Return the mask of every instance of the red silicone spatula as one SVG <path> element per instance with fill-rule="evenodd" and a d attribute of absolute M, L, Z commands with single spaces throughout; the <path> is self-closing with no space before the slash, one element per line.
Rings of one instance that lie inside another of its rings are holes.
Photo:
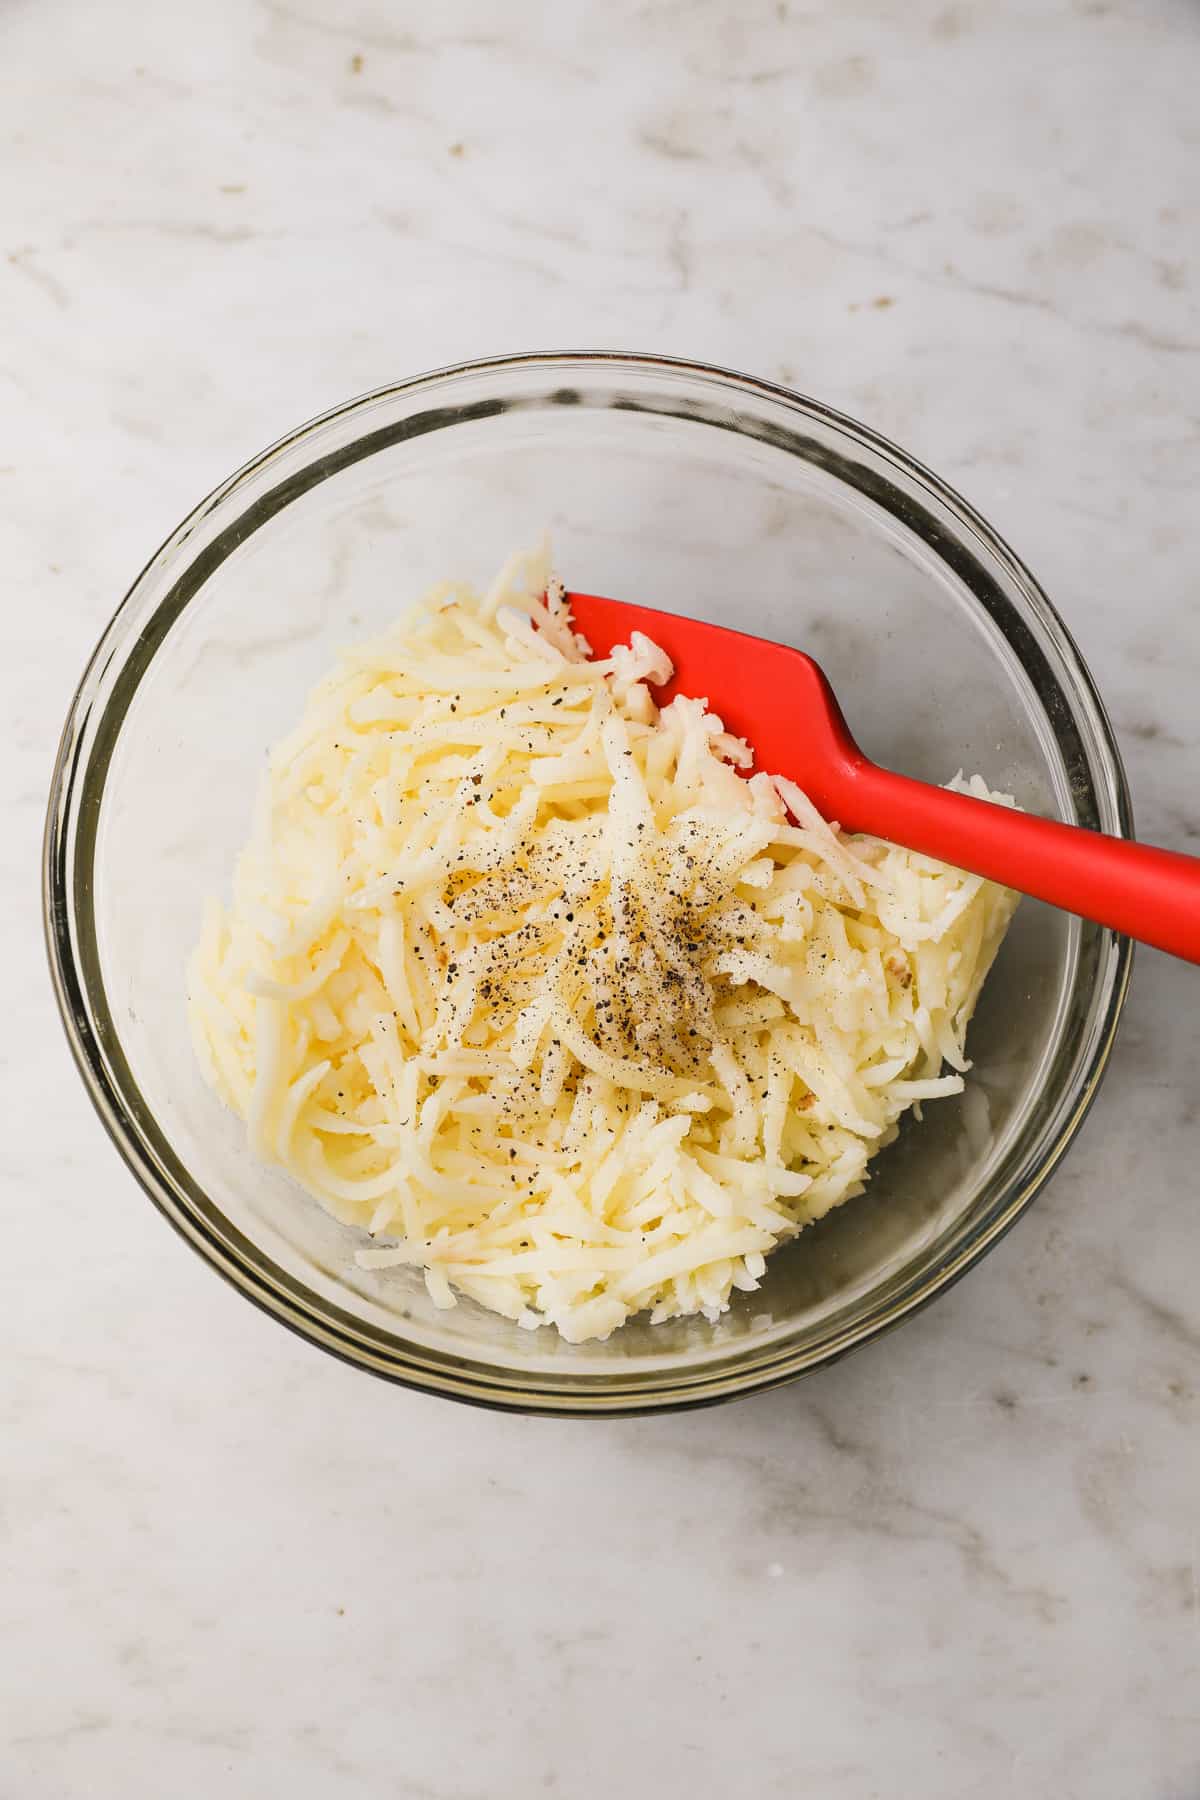
<path fill-rule="evenodd" d="M 1119 839 L 1021 812 L 915 780 L 872 764 L 854 742 L 826 676 L 812 659 L 796 649 L 649 608 L 573 592 L 568 595 L 576 625 L 599 657 L 638 629 L 664 649 L 674 665 L 674 677 L 655 695 L 664 704 L 676 691 L 705 699 L 731 733 L 745 738 L 755 753 L 756 768 L 787 777 L 801 787 L 821 812 L 847 830 L 869 833 L 989 878 L 1196 963 L 1200 961 L 1200 859 Z"/>

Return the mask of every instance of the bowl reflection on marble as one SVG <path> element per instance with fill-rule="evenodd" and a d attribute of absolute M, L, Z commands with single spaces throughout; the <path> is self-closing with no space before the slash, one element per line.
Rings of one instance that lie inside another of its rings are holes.
<path fill-rule="evenodd" d="M 764 1388 L 822 1364 L 895 1324 L 975 1262 L 1029 1203 L 1074 1135 L 1102 1076 L 1127 985 L 1131 947 L 1113 934 L 1030 903 L 1022 905 L 982 998 L 970 1039 L 975 1066 L 965 1095 L 929 1108 L 878 1161 L 868 1191 L 775 1254 L 759 1292 L 739 1295 L 721 1321 L 630 1322 L 605 1342 L 570 1347 L 546 1329 L 531 1334 L 465 1300 L 450 1312 L 435 1311 L 416 1271 L 356 1269 L 356 1235 L 248 1151 L 243 1125 L 221 1107 L 196 1068 L 185 1019 L 183 973 L 206 893 L 226 891 L 262 758 L 346 642 L 376 631 L 429 583 L 450 573 L 482 582 L 510 550 L 548 527 L 568 583 L 733 625 L 813 651 L 827 669 L 867 755 L 932 781 L 975 770 L 1029 809 L 1119 834 L 1131 828 L 1122 769 L 1104 713 L 1072 642 L 1030 574 L 967 504 L 889 443 L 816 403 L 752 378 L 667 359 L 594 353 L 507 358 L 455 368 L 375 392 L 317 419 L 254 460 L 195 510 L 141 574 L 95 652 L 67 722 L 52 789 L 45 856 L 46 930 L 61 1009 L 79 1067 L 111 1136 L 157 1206 L 213 1266 L 282 1322 L 358 1366 L 430 1391 L 501 1407 L 583 1414 L 679 1407 Z"/>

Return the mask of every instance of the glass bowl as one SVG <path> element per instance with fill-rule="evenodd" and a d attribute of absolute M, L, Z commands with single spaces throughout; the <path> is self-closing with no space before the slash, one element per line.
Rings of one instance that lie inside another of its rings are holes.
<path fill-rule="evenodd" d="M 567 585 L 686 612 L 807 648 L 823 663 L 867 754 L 928 780 L 976 770 L 1027 808 L 1118 834 L 1132 829 L 1124 777 L 1107 719 L 1072 641 L 1032 577 L 984 521 L 933 475 L 859 424 L 778 386 L 722 370 L 657 357 L 588 353 L 512 357 L 464 365 L 373 392 L 317 419 L 263 453 L 200 505 L 153 558 L 116 614 L 86 671 L 64 732 L 50 799 L 44 871 L 48 943 L 59 1003 L 79 1068 L 111 1136 L 146 1191 L 184 1237 L 243 1293 L 307 1338 L 361 1367 L 431 1392 L 513 1409 L 582 1414 L 674 1408 L 765 1388 L 827 1362 L 897 1323 L 973 1264 L 1028 1205 L 1071 1141 L 1100 1082 L 1127 987 L 1129 942 L 1026 901 L 985 990 L 969 1041 L 975 1067 L 964 1096 L 931 1106 L 880 1159 L 867 1192 L 775 1254 L 759 1292 L 738 1295 L 720 1322 L 628 1323 L 605 1342 L 569 1347 L 547 1328 L 531 1334 L 467 1301 L 439 1313 L 413 1270 L 359 1271 L 352 1256 L 361 1239 L 247 1150 L 243 1125 L 220 1106 L 195 1066 L 184 1011 L 184 970 L 208 892 L 226 892 L 264 755 L 343 644 L 375 632 L 430 583 L 451 574 L 483 582 L 508 554 L 549 528 Z"/>

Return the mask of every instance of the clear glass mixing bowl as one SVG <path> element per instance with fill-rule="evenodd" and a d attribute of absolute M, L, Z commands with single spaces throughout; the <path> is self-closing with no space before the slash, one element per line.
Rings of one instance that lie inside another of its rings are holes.
<path fill-rule="evenodd" d="M 201 1081 L 185 1026 L 183 973 L 206 893 L 225 892 L 265 753 L 344 643 L 377 630 L 430 582 L 452 573 L 484 581 L 507 554 L 549 527 L 567 584 L 723 622 L 808 649 L 824 664 L 867 754 L 932 781 L 976 770 L 1027 808 L 1118 834 L 1132 828 L 1122 768 L 1102 707 L 1070 638 L 1030 574 L 965 502 L 889 443 L 814 402 L 748 377 L 668 359 L 595 353 L 527 356 L 466 365 L 377 391 L 317 419 L 255 459 L 194 511 L 151 561 L 114 617 L 84 677 L 65 729 L 50 802 L 45 861 L 46 925 L 58 1001 L 81 1073 L 114 1141 L 151 1198 L 210 1264 L 283 1323 L 359 1366 L 433 1392 L 497 1406 L 577 1414 L 678 1407 L 763 1388 L 814 1368 L 895 1324 L 976 1261 L 1029 1203 L 1069 1144 L 1098 1086 L 1127 987 L 1130 944 L 1029 902 L 1021 906 L 972 1026 L 973 1077 L 964 1097 L 936 1104 L 881 1157 L 868 1191 L 770 1259 L 766 1281 L 719 1322 L 629 1323 L 604 1343 L 569 1347 L 548 1330 L 528 1333 L 468 1302 L 439 1313 L 412 1271 L 363 1272 L 354 1266 L 355 1235 L 248 1152 L 241 1127 Z"/>

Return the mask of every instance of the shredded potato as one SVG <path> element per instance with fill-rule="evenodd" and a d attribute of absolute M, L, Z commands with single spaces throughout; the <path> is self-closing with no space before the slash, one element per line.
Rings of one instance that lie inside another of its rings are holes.
<path fill-rule="evenodd" d="M 416 1266 L 438 1308 L 464 1295 L 530 1329 L 549 1323 L 572 1343 L 606 1336 L 632 1314 L 720 1316 L 734 1290 L 758 1287 L 769 1251 L 863 1188 L 869 1159 L 892 1139 L 906 1108 L 962 1090 L 967 1022 L 1016 900 L 1008 891 L 871 838 L 842 836 L 790 782 L 735 772 L 752 758 L 698 699 L 677 697 L 660 713 L 648 688 L 671 673 L 663 652 L 642 637 L 593 662 L 541 554 L 514 558 L 482 599 L 462 587 L 439 588 L 385 638 L 347 654 L 272 758 L 252 840 L 238 863 L 231 909 L 212 904 L 189 970 L 189 1011 L 200 1064 L 223 1099 L 245 1118 L 254 1150 L 281 1164 L 336 1216 L 372 1234 L 363 1267 Z"/>

